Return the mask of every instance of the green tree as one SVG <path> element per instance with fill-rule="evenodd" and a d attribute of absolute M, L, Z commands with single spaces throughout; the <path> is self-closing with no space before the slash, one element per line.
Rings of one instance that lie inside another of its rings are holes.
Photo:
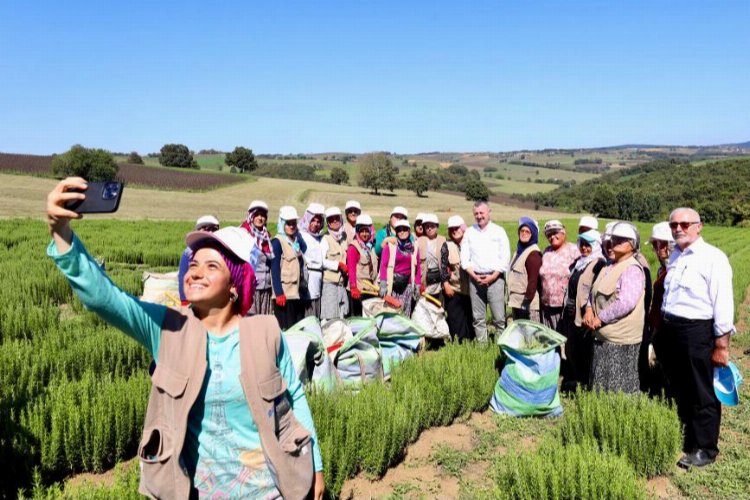
<path fill-rule="evenodd" d="M 53 175 L 60 177 L 75 176 L 79 176 L 89 181 L 105 181 L 114 179 L 118 171 L 118 167 L 111 152 L 101 149 L 89 149 L 79 145 L 74 145 L 66 152 L 53 158 L 51 165 Z"/>
<path fill-rule="evenodd" d="M 412 170 L 408 184 L 410 190 L 412 190 L 418 197 L 422 197 L 424 193 L 430 188 L 430 173 L 426 168 L 422 167 L 423 168 L 416 168 Z"/>
<path fill-rule="evenodd" d="M 468 174 L 468 170 L 465 166 L 458 164 L 451 164 L 447 169 L 447 171 L 451 174 L 460 176 L 464 176 Z"/>
<path fill-rule="evenodd" d="M 247 173 L 256 169 L 258 164 L 252 150 L 238 145 L 232 152 L 225 155 L 225 163 L 230 166 L 234 166 L 241 172 Z"/>
<path fill-rule="evenodd" d="M 485 184 L 480 180 L 474 179 L 470 179 L 466 184 L 465 191 L 465 195 L 467 200 L 474 201 L 488 201 L 490 194 L 489 190 Z"/>
<path fill-rule="evenodd" d="M 127 163 L 132 164 L 138 164 L 140 165 L 144 164 L 142 157 L 136 152 L 134 151 L 128 155 L 127 159 Z"/>
<path fill-rule="evenodd" d="M 159 162 L 161 165 L 181 168 L 199 168 L 190 151 L 185 145 L 179 144 L 165 144 L 160 151 Z"/>
<path fill-rule="evenodd" d="M 372 190 L 376 196 L 381 189 L 387 189 L 391 191 L 395 188 L 397 180 L 398 169 L 394 167 L 389 157 L 383 153 L 371 153 L 363 156 L 360 160 L 360 186 L 368 188 Z"/>
<path fill-rule="evenodd" d="M 330 178 L 333 183 L 338 185 L 343 184 L 348 184 L 349 180 L 349 176 L 347 171 L 340 167 L 333 167 L 330 172 Z"/>

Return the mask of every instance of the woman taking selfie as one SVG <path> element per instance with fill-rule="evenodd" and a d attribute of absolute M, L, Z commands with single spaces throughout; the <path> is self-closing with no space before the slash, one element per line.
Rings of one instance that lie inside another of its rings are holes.
<path fill-rule="evenodd" d="M 212 233 L 190 232 L 185 239 L 193 254 L 184 282 L 186 296 L 192 307 L 177 310 L 138 300 L 116 286 L 90 256 L 68 223 L 82 216 L 65 208 L 65 201 L 83 199 L 85 194 L 69 191 L 88 187 L 82 178 L 65 178 L 49 193 L 47 200 L 47 220 L 53 240 L 47 250 L 86 308 L 140 343 L 148 350 L 156 362 L 143 433 L 138 450 L 141 468 L 140 493 L 156 498 L 280 498 L 306 498 L 314 487 L 314 496 L 321 499 L 324 491 L 321 457 L 309 408 L 277 322 L 270 316 L 244 317 L 251 305 L 255 277 L 248 261 L 254 243 L 245 230 L 229 227 Z"/>

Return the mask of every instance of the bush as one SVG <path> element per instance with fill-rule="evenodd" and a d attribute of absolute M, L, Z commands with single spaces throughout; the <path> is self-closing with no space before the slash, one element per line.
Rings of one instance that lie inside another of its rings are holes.
<path fill-rule="evenodd" d="M 134 151 L 128 155 L 127 159 L 127 163 L 133 164 L 137 164 L 141 165 L 144 164 L 142 157 L 136 152 Z"/>
<path fill-rule="evenodd" d="M 102 149 L 89 149 L 79 145 L 74 145 L 64 154 L 54 157 L 51 163 L 53 175 L 61 177 L 75 176 L 79 176 L 89 181 L 106 181 L 114 179 L 118 171 L 118 167 L 114 160 L 113 155 L 107 151 Z"/>
<path fill-rule="evenodd" d="M 330 179 L 333 184 L 339 185 L 344 184 L 348 184 L 349 180 L 349 176 L 347 171 L 340 167 L 333 167 L 330 172 Z"/>
<path fill-rule="evenodd" d="M 488 201 L 490 194 L 488 187 L 480 180 L 472 179 L 466 183 L 465 192 L 465 196 L 467 200 L 474 201 Z"/>
<path fill-rule="evenodd" d="M 192 154 L 186 146 L 181 144 L 165 144 L 160 151 L 159 162 L 161 165 L 181 168 L 200 168 L 194 159 Z"/>

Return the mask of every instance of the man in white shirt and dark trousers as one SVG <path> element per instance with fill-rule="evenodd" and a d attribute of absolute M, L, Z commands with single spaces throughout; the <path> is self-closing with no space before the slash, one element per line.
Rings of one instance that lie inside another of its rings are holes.
<path fill-rule="evenodd" d="M 670 215 L 669 224 L 676 246 L 669 259 L 665 281 L 665 292 L 662 305 L 663 321 L 658 333 L 665 348 L 664 366 L 668 375 L 671 393 L 676 399 L 679 417 L 685 428 L 683 450 L 685 454 L 677 464 L 682 467 L 702 467 L 714 462 L 717 455 L 721 413 L 721 406 L 713 389 L 713 370 L 715 366 L 727 366 L 729 359 L 730 336 L 735 332 L 732 278 L 732 270 L 726 255 L 719 249 L 705 242 L 700 235 L 702 226 L 698 212 L 689 208 L 677 208 Z"/>
<path fill-rule="evenodd" d="M 506 327 L 505 308 L 505 278 L 510 258 L 510 245 L 505 229 L 490 221 L 491 210 L 486 201 L 479 201 L 474 204 L 473 213 L 476 223 L 466 230 L 461 246 L 461 266 L 467 273 L 470 279 L 469 292 L 473 316 L 473 323 L 476 339 L 485 344 L 488 340 L 486 318 L 486 308 L 489 303 L 498 336 Z"/>

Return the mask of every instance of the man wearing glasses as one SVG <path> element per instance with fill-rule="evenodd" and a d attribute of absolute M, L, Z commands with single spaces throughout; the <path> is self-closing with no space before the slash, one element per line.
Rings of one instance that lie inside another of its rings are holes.
<path fill-rule="evenodd" d="M 670 214 L 669 225 L 676 246 L 670 256 L 665 281 L 665 293 L 662 305 L 663 320 L 660 333 L 666 349 L 665 367 L 673 389 L 681 422 L 685 425 L 684 455 L 677 464 L 683 468 L 700 467 L 713 463 L 718 453 L 718 443 L 721 413 L 721 407 L 713 388 L 713 367 L 728 365 L 730 337 L 735 331 L 732 279 L 732 270 L 726 255 L 719 249 L 705 242 L 700 235 L 702 228 L 699 214 L 691 208 L 677 208 Z"/>

